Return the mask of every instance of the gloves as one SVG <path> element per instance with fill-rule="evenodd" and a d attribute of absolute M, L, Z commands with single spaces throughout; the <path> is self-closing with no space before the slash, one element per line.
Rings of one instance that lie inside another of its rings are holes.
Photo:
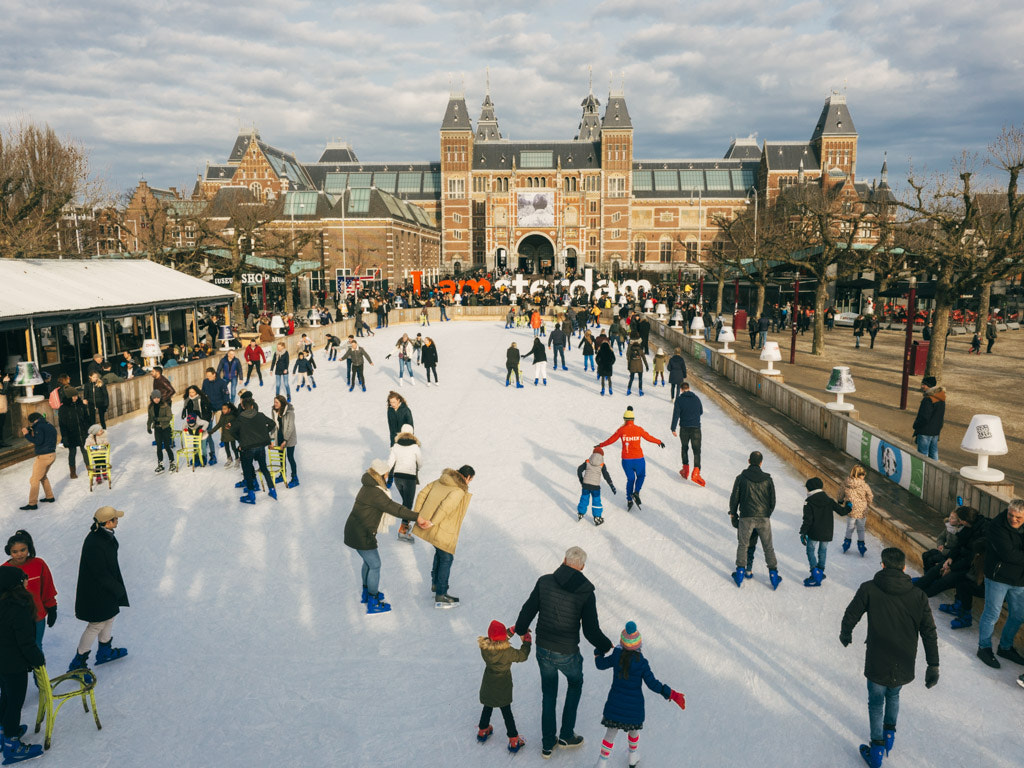
<path fill-rule="evenodd" d="M 57 616 L 57 606 L 46 607 L 47 620 L 46 618 L 48 628 L 49 627 L 52 628 L 56 622 Z M 936 673 L 937 676 L 937 670 Z"/>
<path fill-rule="evenodd" d="M 393 483 L 393 479 L 388 479 L 386 482 L 386 487 L 391 490 Z"/>
<path fill-rule="evenodd" d="M 848 633 L 840 633 L 840 641 L 844 647 L 848 647 L 852 641 L 852 635 Z"/>
<path fill-rule="evenodd" d="M 147 433 L 152 435 L 153 431 L 152 427 L 147 426 Z"/>
<path fill-rule="evenodd" d="M 532 636 L 529 630 L 522 635 L 522 641 L 525 643 L 532 643 Z"/>
<path fill-rule="evenodd" d="M 845 506 L 848 510 L 852 510 L 852 503 L 851 501 L 847 501 L 845 504 Z"/>
<path fill-rule="evenodd" d="M 680 708 L 680 709 L 685 710 L 685 698 L 683 693 L 672 690 L 669 697 L 671 701 L 675 702 Z"/>
<path fill-rule="evenodd" d="M 666 447 L 664 442 L 660 442 L 659 444 L 660 448 L 664 449 Z"/>
<path fill-rule="evenodd" d="M 926 672 L 925 680 L 926 682 L 926 688 L 930 689 L 939 683 L 939 665 L 928 665 Z"/>
<path fill-rule="evenodd" d="M 507 634 L 510 639 L 515 633 L 515 626 L 513 625 L 508 627 L 507 628 Z"/>
<path fill-rule="evenodd" d="M 730 513 L 730 518 L 732 527 L 734 527 L 734 529 L 738 529 L 738 519 L 737 515 L 733 514 Z"/>
<path fill-rule="evenodd" d="M 808 539 L 807 535 L 801 533 L 800 537 L 800 541 L 802 545 L 807 546 L 808 540 Z"/>
<path fill-rule="evenodd" d="M 617 491 L 615 487 L 614 486 L 610 486 L 611 492 L 612 490 L 613 495 L 617 494 Z"/>

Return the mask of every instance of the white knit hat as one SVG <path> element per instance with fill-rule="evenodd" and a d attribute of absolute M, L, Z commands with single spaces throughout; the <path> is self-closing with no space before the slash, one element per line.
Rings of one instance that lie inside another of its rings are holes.
<path fill-rule="evenodd" d="M 415 435 L 414 430 L 412 425 L 408 424 L 405 424 L 401 427 L 400 432 Z"/>
<path fill-rule="evenodd" d="M 389 470 L 389 463 L 381 459 L 374 459 L 369 468 L 382 477 L 386 477 Z"/>

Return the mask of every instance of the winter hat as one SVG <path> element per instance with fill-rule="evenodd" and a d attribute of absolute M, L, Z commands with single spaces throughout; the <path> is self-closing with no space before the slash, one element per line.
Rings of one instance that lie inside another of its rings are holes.
<path fill-rule="evenodd" d="M 658 347 L 657 351 L 657 355 L 664 355 L 665 353 L 663 348 L 662 347 Z"/>
<path fill-rule="evenodd" d="M 27 577 L 26 573 L 18 567 L 12 566 L 0 567 L 0 592 L 5 592 L 23 583 Z"/>
<path fill-rule="evenodd" d="M 110 506 L 102 506 L 94 513 L 94 519 L 99 523 L 105 523 L 113 519 L 123 517 L 125 513 Z"/>
<path fill-rule="evenodd" d="M 372 470 L 382 477 L 386 477 L 389 470 L 388 462 L 381 459 L 375 459 L 371 462 L 370 469 Z"/>
<path fill-rule="evenodd" d="M 932 376 L 925 376 L 922 380 L 922 385 L 931 388 L 937 386 L 937 381 L 936 377 Z"/>
<path fill-rule="evenodd" d="M 603 456 L 604 454 L 603 448 L 599 447 L 594 447 L 593 449 L 593 453 L 599 454 Z"/>
<path fill-rule="evenodd" d="M 623 420 L 632 420 L 635 418 L 634 413 L 632 406 L 628 406 L 623 415 Z"/>
<path fill-rule="evenodd" d="M 634 621 L 629 621 L 620 635 L 620 644 L 624 650 L 637 651 L 641 649 L 642 643 L 642 637 Z"/>
<path fill-rule="evenodd" d="M 412 425 L 408 424 L 405 424 L 401 427 L 400 432 L 414 435 L 414 429 Z"/>
<path fill-rule="evenodd" d="M 186 418 L 186 422 L 190 425 L 195 425 L 197 421 L 197 418 L 195 414 L 188 414 Z"/>
<path fill-rule="evenodd" d="M 493 642 L 503 642 L 508 640 L 509 636 L 507 628 L 499 620 L 493 620 L 490 624 L 488 630 L 488 638 Z"/>
<path fill-rule="evenodd" d="M 96 435 L 103 431 L 102 425 L 97 424 L 92 424 L 88 429 L 87 433 L 92 436 L 92 435 Z"/>
<path fill-rule="evenodd" d="M 823 487 L 823 483 L 821 479 L 817 477 L 812 477 L 805 482 L 805 487 L 807 491 L 821 490 Z"/>
<path fill-rule="evenodd" d="M 162 399 L 162 393 L 159 389 L 154 389 L 150 395 L 150 399 L 153 400 L 158 399 Z"/>

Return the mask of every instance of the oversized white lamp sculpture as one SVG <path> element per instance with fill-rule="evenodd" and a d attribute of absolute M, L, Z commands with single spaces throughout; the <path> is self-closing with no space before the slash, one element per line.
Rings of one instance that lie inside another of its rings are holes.
<path fill-rule="evenodd" d="M 718 341 L 723 342 L 723 346 L 720 351 L 722 354 L 735 354 L 735 351 L 729 347 L 730 342 L 735 342 L 735 335 L 731 326 L 722 326 L 718 336 Z"/>
<path fill-rule="evenodd" d="M 144 339 L 142 347 L 142 355 L 144 359 L 144 367 L 151 368 L 159 365 L 162 358 L 162 352 L 157 340 L 153 339 Z"/>
<path fill-rule="evenodd" d="M 220 349 L 225 352 L 231 349 L 230 343 L 228 343 L 236 337 L 232 329 L 229 325 L 221 325 L 219 328 L 218 338 L 221 343 Z"/>
<path fill-rule="evenodd" d="M 276 314 L 272 317 L 270 324 L 271 328 L 274 330 L 275 336 L 279 336 L 283 335 L 283 331 L 285 324 L 280 315 Z"/>
<path fill-rule="evenodd" d="M 781 371 L 774 368 L 774 363 L 782 360 L 781 353 L 778 342 L 772 341 L 766 341 L 760 355 L 760 360 L 768 363 L 768 367 L 759 371 L 760 374 L 766 376 L 776 376 L 781 375 Z"/>
<path fill-rule="evenodd" d="M 693 338 L 698 340 L 702 338 L 705 327 L 702 317 L 699 314 L 694 316 L 693 320 L 691 322 L 691 329 L 693 332 Z"/>
<path fill-rule="evenodd" d="M 16 398 L 17 402 L 27 403 L 32 402 L 36 402 L 44 399 L 42 396 L 34 394 L 34 386 L 41 385 L 45 382 L 41 375 L 38 365 L 35 361 L 19 361 L 17 365 L 15 379 L 12 386 L 25 388 L 26 391 L 24 395 Z"/>
<path fill-rule="evenodd" d="M 988 456 L 1008 454 L 1008 449 L 1000 417 L 992 415 L 980 414 L 972 417 L 961 444 L 961 450 L 978 455 L 978 462 L 976 466 L 961 467 L 960 474 L 966 479 L 979 482 L 990 483 L 1002 482 L 1005 476 L 1002 471 L 988 468 Z"/>
<path fill-rule="evenodd" d="M 830 410 L 837 411 L 850 411 L 854 409 L 853 404 L 844 402 L 844 395 L 857 392 L 848 366 L 834 366 L 826 390 L 837 395 L 836 401 L 826 403 L 825 407 Z"/>

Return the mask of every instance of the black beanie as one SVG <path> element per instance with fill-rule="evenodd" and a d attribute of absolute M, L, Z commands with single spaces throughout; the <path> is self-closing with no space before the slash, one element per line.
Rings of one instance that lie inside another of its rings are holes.
<path fill-rule="evenodd" d="M 5 592 L 23 583 L 26 578 L 26 573 L 19 568 L 12 566 L 2 566 L 0 569 L 0 593 Z"/>
<path fill-rule="evenodd" d="M 823 483 L 821 479 L 817 477 L 812 477 L 805 482 L 805 487 L 807 491 L 821 490 L 823 487 Z"/>

